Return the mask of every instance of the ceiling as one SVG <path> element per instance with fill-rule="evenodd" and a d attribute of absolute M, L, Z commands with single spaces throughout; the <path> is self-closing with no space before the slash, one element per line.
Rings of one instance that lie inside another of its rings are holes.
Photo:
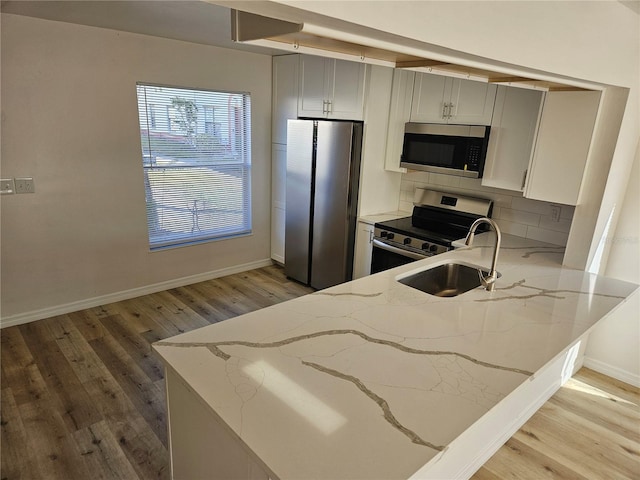
<path fill-rule="evenodd" d="M 57 21 L 93 26 L 190 42 L 200 44 L 216 46 L 272 55 L 283 52 L 274 49 L 237 43 L 231 40 L 230 8 L 201 1 L 99 1 L 20 1 L 2 0 L 1 5 L 2 13 L 16 14 Z"/>
<path fill-rule="evenodd" d="M 386 65 L 431 72 L 443 75 L 458 76 L 514 86 L 547 90 L 574 90 L 586 87 L 561 79 L 551 81 L 527 75 L 505 74 L 503 70 L 487 70 L 481 67 L 473 67 L 480 59 L 472 59 L 463 66 L 457 61 L 443 61 L 423 54 L 413 55 L 402 54 L 393 41 L 388 48 L 370 48 L 365 37 L 365 43 L 354 43 L 322 34 L 318 35 L 305 32 L 307 25 L 296 21 L 273 20 L 293 27 L 291 33 L 264 35 L 254 42 L 233 42 L 232 37 L 232 24 L 231 7 L 251 10 L 272 2 L 217 1 L 226 5 L 219 5 L 204 1 L 180 0 L 123 1 L 115 0 L 35 1 L 1 0 L 1 12 L 142 34 L 269 55 L 300 52 L 307 48 L 306 52 L 333 56 L 345 54 L 357 59 L 382 60 Z M 251 27 L 256 27 L 257 31 L 268 32 L 271 28 L 269 19 L 258 15 L 255 22 L 250 18 L 252 14 L 243 12 Z M 357 29 L 362 27 L 351 24 L 348 28 Z M 409 39 L 399 39 L 405 43 Z M 283 6 L 276 5 L 281 11 Z"/>

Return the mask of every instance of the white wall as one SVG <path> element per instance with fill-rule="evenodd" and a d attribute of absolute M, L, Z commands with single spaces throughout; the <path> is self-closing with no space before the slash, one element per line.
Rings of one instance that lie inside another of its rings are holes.
<path fill-rule="evenodd" d="M 640 349 L 637 342 L 640 337 L 640 292 L 636 292 L 609 317 L 596 327 L 590 335 L 586 351 L 585 365 L 609 375 L 640 387 Z M 612 248 L 605 271 L 605 275 L 640 284 L 640 239 L 638 235 L 640 228 L 640 215 L 638 207 L 640 203 L 640 144 L 639 142 L 624 201 L 619 207 L 620 211 L 618 225 L 615 232 L 608 232 L 604 240 Z"/>
<path fill-rule="evenodd" d="M 117 298 L 117 293 L 159 284 L 163 287 L 182 277 L 207 276 L 211 272 L 269 262 L 271 57 L 152 37 L 13 15 L 2 14 L 2 88 L 2 177 L 34 176 L 36 194 L 2 196 L 1 295 L 3 324 L 80 308 L 93 299 Z M 252 180 L 253 236 L 155 252 L 149 252 L 135 81 L 252 93 Z"/>

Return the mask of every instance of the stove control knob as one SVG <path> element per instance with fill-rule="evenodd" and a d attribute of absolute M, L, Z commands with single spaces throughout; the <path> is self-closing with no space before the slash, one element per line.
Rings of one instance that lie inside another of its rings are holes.
<path fill-rule="evenodd" d="M 412 238 L 406 237 L 403 242 L 404 245 L 408 245 L 411 244 L 411 239 Z"/>
<path fill-rule="evenodd" d="M 421 249 L 424 250 L 428 250 L 430 245 L 430 244 L 425 242 L 425 243 L 422 244 Z"/>
<path fill-rule="evenodd" d="M 383 238 L 386 238 L 388 234 L 389 233 L 385 231 L 381 231 L 380 235 L 382 239 Z"/>
<path fill-rule="evenodd" d="M 392 240 L 394 237 L 394 233 L 389 232 L 386 237 L 387 239 Z"/>
<path fill-rule="evenodd" d="M 429 247 L 429 251 L 434 252 L 438 250 L 438 246 L 434 244 Z"/>

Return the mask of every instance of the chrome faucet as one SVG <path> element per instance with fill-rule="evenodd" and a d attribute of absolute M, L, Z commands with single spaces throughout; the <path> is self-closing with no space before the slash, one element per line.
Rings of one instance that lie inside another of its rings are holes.
<path fill-rule="evenodd" d="M 489 224 L 493 229 L 496 235 L 496 239 L 491 268 L 488 276 L 486 278 L 480 269 L 478 271 L 479 277 L 482 284 L 486 289 L 488 291 L 493 291 L 495 286 L 495 282 L 498 278 L 498 274 L 496 270 L 498 255 L 501 243 L 501 232 L 497 224 L 489 218 L 483 217 L 474 221 L 470 228 L 465 240 L 465 245 L 472 246 L 473 241 L 476 229 L 480 224 L 485 223 Z"/>

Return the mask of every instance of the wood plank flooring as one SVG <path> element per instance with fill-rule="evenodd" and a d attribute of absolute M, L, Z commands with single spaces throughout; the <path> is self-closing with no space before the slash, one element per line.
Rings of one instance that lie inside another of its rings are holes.
<path fill-rule="evenodd" d="M 471 479 L 477 480 L 494 479 L 516 479 L 529 480 L 552 479 L 640 479 L 640 390 L 599 373 L 583 368 L 558 391 Z"/>
<path fill-rule="evenodd" d="M 271 266 L 264 268 L 1 330 L 0 369 L 1 405 L 0 480 L 31 479 L 169 479 L 163 367 L 149 347 L 155 341 L 309 293 L 310 289 L 286 279 L 280 267 Z M 640 479 L 640 391 L 584 368 L 563 388 L 475 474 L 474 479 Z"/>

